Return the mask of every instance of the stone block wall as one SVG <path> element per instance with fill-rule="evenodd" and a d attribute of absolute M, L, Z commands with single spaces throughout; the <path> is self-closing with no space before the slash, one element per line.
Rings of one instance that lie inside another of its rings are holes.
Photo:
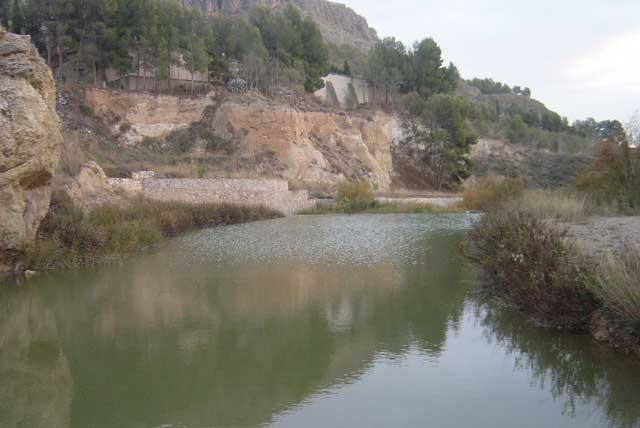
<path fill-rule="evenodd" d="M 130 193 L 139 194 L 151 200 L 167 202 L 204 203 L 224 203 L 244 205 L 263 205 L 287 215 L 292 215 L 299 211 L 313 206 L 313 201 L 309 200 L 307 191 L 289 191 L 287 182 L 283 180 L 218 179 L 109 179 L 112 186 Z"/>
<path fill-rule="evenodd" d="M 137 180 L 133 179 L 119 178 L 108 178 L 108 182 L 114 190 L 120 190 L 126 193 L 131 194 L 142 194 L 143 190 L 142 181 Z"/>

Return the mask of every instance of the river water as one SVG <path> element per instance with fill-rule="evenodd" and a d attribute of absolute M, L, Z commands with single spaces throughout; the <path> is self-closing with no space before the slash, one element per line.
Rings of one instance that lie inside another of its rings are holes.
<path fill-rule="evenodd" d="M 391 215 L 299 217 L 206 230 L 173 241 L 157 253 L 101 269 L 41 277 L 24 284 L 4 286 L 0 291 L 0 428 L 41 428 L 383 427 L 538 428 L 634 428 L 640 426 L 640 364 L 595 345 L 588 338 L 544 331 L 528 325 L 518 313 L 486 302 L 474 291 L 471 270 L 458 249 L 474 218 L 470 216 Z"/>

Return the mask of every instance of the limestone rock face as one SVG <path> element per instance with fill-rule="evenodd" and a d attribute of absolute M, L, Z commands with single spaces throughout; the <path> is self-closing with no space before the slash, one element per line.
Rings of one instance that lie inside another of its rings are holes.
<path fill-rule="evenodd" d="M 367 181 L 375 188 L 386 190 L 390 187 L 393 168 L 390 147 L 400 136 L 400 125 L 394 117 L 380 112 L 372 112 L 371 116 L 351 115 L 320 111 L 302 111 L 283 104 L 274 104 L 264 101 L 248 103 L 230 101 L 225 103 L 216 111 L 211 128 L 223 138 L 238 142 L 245 151 L 256 153 L 265 150 L 273 151 L 287 168 L 285 174 L 288 179 L 299 180 L 307 183 L 334 185 L 344 180 Z"/>
<path fill-rule="evenodd" d="M 0 27 L 0 272 L 7 269 L 8 262 L 23 246 L 34 238 L 40 223 L 48 210 L 50 199 L 50 182 L 58 162 L 61 142 L 59 119 L 55 110 L 56 94 L 55 83 L 48 67 L 32 46 L 30 37 L 8 33 Z"/>
<path fill-rule="evenodd" d="M 127 204 L 127 199 L 119 194 L 114 190 L 102 168 L 96 162 L 90 161 L 84 165 L 79 173 L 73 178 L 68 179 L 65 183 L 64 190 L 76 206 L 86 212 L 103 205 L 110 205 L 123 206 Z"/>
<path fill-rule="evenodd" d="M 228 141 L 234 149 L 241 167 L 242 160 L 268 153 L 276 158 L 273 168 L 257 169 L 247 164 L 245 169 L 264 178 L 281 178 L 306 184 L 334 186 L 345 180 L 369 182 L 374 188 L 385 190 L 389 188 L 393 174 L 393 164 L 391 149 L 402 137 L 401 127 L 397 118 L 381 111 L 347 113 L 321 109 L 315 110 L 297 108 L 285 103 L 274 102 L 255 95 L 232 96 L 215 100 L 210 96 L 189 98 L 170 96 L 157 96 L 141 93 L 121 93 L 92 89 L 87 91 L 85 102 L 95 111 L 98 119 L 108 124 L 122 144 L 135 144 L 147 138 L 164 140 L 164 144 L 170 145 L 172 132 L 194 126 Z"/>
<path fill-rule="evenodd" d="M 120 143 L 129 144 L 139 143 L 145 138 L 164 138 L 174 131 L 180 130 L 200 120 L 205 109 L 214 103 L 213 98 L 215 94 L 211 93 L 204 97 L 179 97 L 167 95 L 155 95 L 147 93 L 130 93 L 88 88 L 85 92 L 85 103 L 90 106 L 97 116 L 109 127 Z"/>
<path fill-rule="evenodd" d="M 345 5 L 324 0 L 292 0 L 291 3 L 300 10 L 302 14 L 310 17 L 315 21 L 327 42 L 340 46 L 346 44 L 367 51 L 374 46 L 378 39 L 376 31 L 369 26 L 366 19 Z M 209 15 L 247 15 L 254 7 L 266 7 L 272 9 L 279 8 L 287 5 L 290 0 L 185 0 L 186 3 L 199 8 Z"/>

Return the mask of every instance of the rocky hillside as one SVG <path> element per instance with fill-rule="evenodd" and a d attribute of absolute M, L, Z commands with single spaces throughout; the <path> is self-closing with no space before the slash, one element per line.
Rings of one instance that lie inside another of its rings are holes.
<path fill-rule="evenodd" d="M 497 110 L 500 114 L 512 112 L 526 112 L 530 111 L 539 114 L 551 113 L 551 111 L 541 102 L 532 98 L 514 94 L 484 94 L 477 88 L 468 84 L 467 82 L 461 79 L 459 82 L 455 93 L 475 103 L 492 110 Z"/>
<path fill-rule="evenodd" d="M 319 27 L 327 42 L 338 46 L 347 45 L 366 51 L 374 45 L 378 39 L 376 31 L 369 26 L 365 18 L 359 15 L 345 5 L 324 0 L 197 0 L 183 0 L 185 4 L 190 4 L 200 8 L 206 13 L 212 15 L 220 14 L 229 15 L 246 15 L 253 7 L 262 6 L 273 8 L 280 8 L 290 2 L 299 9 L 303 14 L 311 17 Z"/>
<path fill-rule="evenodd" d="M 483 138 L 473 147 L 471 155 L 474 164 L 473 173 L 476 177 L 492 174 L 513 177 L 523 177 L 529 187 L 544 188 L 561 186 L 571 182 L 576 175 L 590 166 L 595 161 L 591 154 L 569 154 L 535 149 L 521 145 L 515 145 L 499 140 L 487 138 Z"/>
<path fill-rule="evenodd" d="M 17 255 L 35 236 L 40 223 L 48 211 L 51 193 L 50 184 L 59 156 L 61 139 L 58 117 L 55 110 L 56 98 L 56 88 L 50 70 L 31 44 L 31 37 L 8 33 L 0 26 L 0 148 L 0 233 L 0 275 L 10 269 Z"/>
<path fill-rule="evenodd" d="M 69 139 L 78 138 L 90 153 L 89 140 L 97 140 L 96 129 L 102 127 L 104 134 L 99 138 L 103 142 L 88 155 L 99 162 L 111 176 L 127 176 L 134 170 L 151 169 L 163 177 L 263 177 L 288 179 L 290 183 L 308 188 L 330 188 L 345 180 L 364 180 L 380 190 L 388 190 L 394 175 L 391 148 L 400 138 L 400 126 L 396 118 L 381 111 L 363 111 L 351 114 L 323 109 L 320 105 L 303 108 L 269 100 L 256 95 L 234 96 L 221 92 L 199 97 L 156 96 L 148 93 L 121 92 L 97 89 L 86 89 L 83 101 L 97 123 L 84 125 L 81 136 L 68 131 Z"/>

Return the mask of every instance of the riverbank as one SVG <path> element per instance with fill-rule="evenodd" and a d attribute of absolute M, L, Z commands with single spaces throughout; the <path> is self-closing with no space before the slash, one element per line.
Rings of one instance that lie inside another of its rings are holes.
<path fill-rule="evenodd" d="M 571 221 L 559 221 L 528 208 L 522 203 L 512 202 L 496 207 L 488 212 L 472 231 L 465 251 L 467 255 L 479 268 L 481 288 L 493 297 L 517 308 L 528 316 L 532 322 L 544 327 L 589 334 L 599 342 L 640 358 L 640 245 L 640 217 L 586 217 Z"/>
<path fill-rule="evenodd" d="M 160 244 L 163 240 L 193 230 L 281 217 L 280 213 L 260 205 L 252 206 L 225 204 L 193 204 L 177 202 L 162 202 L 139 199 L 131 200 L 126 206 L 104 205 L 85 213 L 75 206 L 66 194 L 60 191 L 53 194 L 49 212 L 40 227 L 38 239 L 25 250 L 24 265 L 28 270 L 39 271 L 51 271 L 95 265 L 121 260 L 132 254 L 141 253 Z"/>
<path fill-rule="evenodd" d="M 444 213 L 459 213 L 467 211 L 464 199 L 452 194 L 441 194 L 433 196 L 425 195 L 405 197 L 376 196 L 366 183 L 354 183 L 344 182 L 338 188 L 335 199 L 325 200 L 316 200 L 316 206 L 299 211 L 298 215 L 361 214 L 421 214 Z"/>
<path fill-rule="evenodd" d="M 463 213 L 467 211 L 462 201 L 456 201 L 450 204 L 441 204 L 436 201 L 422 201 L 418 202 L 405 200 L 397 202 L 387 198 L 385 202 L 376 202 L 364 207 L 354 207 L 325 202 L 317 203 L 315 207 L 300 211 L 297 215 L 321 215 L 344 214 L 425 214 L 448 213 Z"/>

